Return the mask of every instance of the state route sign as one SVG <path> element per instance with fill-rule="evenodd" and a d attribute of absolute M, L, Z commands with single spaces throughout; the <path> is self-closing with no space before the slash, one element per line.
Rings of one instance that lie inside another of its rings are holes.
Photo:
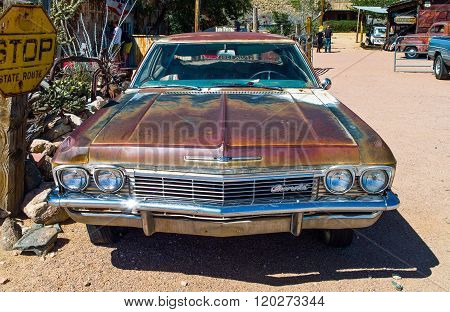
<path fill-rule="evenodd" d="M 0 91 L 3 96 L 11 96 L 28 92 L 34 90 L 46 75 L 52 66 L 54 61 L 56 42 L 56 30 L 53 25 L 48 16 L 41 6 L 31 5 L 19 5 L 11 5 L 0 18 Z"/>

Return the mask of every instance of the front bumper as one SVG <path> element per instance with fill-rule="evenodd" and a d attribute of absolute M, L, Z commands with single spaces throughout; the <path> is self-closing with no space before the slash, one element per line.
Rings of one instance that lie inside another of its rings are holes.
<path fill-rule="evenodd" d="M 318 200 L 290 203 L 275 203 L 255 205 L 227 206 L 218 206 L 203 204 L 172 202 L 138 201 L 117 195 L 101 196 L 93 196 L 81 193 L 74 193 L 60 194 L 56 190 L 49 194 L 48 203 L 52 206 L 64 207 L 72 219 L 82 223 L 109 226 L 120 226 L 142 228 L 147 236 L 157 232 L 221 237 L 287 232 L 298 236 L 302 229 L 330 229 L 361 228 L 370 226 L 376 222 L 384 211 L 397 209 L 400 202 L 397 195 L 388 190 L 385 195 L 364 196 L 354 199 L 350 199 L 343 196 L 327 197 Z"/>

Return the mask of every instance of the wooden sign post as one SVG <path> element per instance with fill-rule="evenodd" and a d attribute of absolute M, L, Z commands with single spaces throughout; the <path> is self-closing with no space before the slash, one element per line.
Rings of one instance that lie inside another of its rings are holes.
<path fill-rule="evenodd" d="M 54 61 L 56 42 L 56 30 L 45 12 L 41 6 L 27 5 L 10 5 L 12 1 L 4 1 L 8 7 L 0 18 L 0 151 L 0 209 L 8 211 L 13 217 L 20 212 L 20 208 L 24 193 L 24 166 L 26 153 L 25 136 L 27 117 L 27 93 L 36 88 L 49 71 Z"/>

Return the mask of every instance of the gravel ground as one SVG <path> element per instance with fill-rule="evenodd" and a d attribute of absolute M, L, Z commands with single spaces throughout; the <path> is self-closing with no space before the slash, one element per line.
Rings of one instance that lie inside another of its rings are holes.
<path fill-rule="evenodd" d="M 330 77 L 333 82 L 332 92 L 378 131 L 392 149 L 398 161 L 398 166 L 394 189 L 400 196 L 402 203 L 398 211 L 386 213 L 375 226 L 359 231 L 353 245 L 344 249 L 334 249 L 324 246 L 315 231 L 305 231 L 300 238 L 284 234 L 222 239 L 162 234 L 147 238 L 138 230 L 130 230 L 119 244 L 108 247 L 95 247 L 89 243 L 84 224 L 65 224 L 57 244 L 55 257 L 15 256 L 11 253 L 0 253 L 0 278 L 9 278 L 9 282 L 0 286 L 0 291 L 396 291 L 391 283 L 393 275 L 398 275 L 405 291 L 450 291 L 449 235 L 450 179 L 450 81 L 438 81 L 430 74 L 394 73 L 392 69 L 392 53 L 360 50 L 353 43 L 354 36 L 337 36 L 333 53 L 315 55 L 314 65 L 321 69 L 322 77 Z"/>

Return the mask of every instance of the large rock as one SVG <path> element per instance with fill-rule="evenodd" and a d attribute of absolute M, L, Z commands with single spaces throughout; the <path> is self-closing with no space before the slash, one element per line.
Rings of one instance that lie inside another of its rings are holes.
<path fill-rule="evenodd" d="M 3 219 L 7 218 L 10 214 L 9 212 L 0 208 L 0 223 L 2 218 Z"/>
<path fill-rule="evenodd" d="M 36 191 L 26 195 L 23 211 L 34 223 L 47 225 L 52 224 L 58 223 L 66 221 L 69 217 L 63 208 L 57 207 L 53 207 L 49 206 L 46 200 L 47 196 L 51 192 L 51 188 L 45 188 L 45 186 Z"/>
<path fill-rule="evenodd" d="M 40 172 L 42 176 L 44 181 L 48 182 L 53 181 L 52 166 L 52 162 L 51 164 L 52 158 L 48 156 L 44 156 L 44 157 L 38 166 Z"/>
<path fill-rule="evenodd" d="M 106 100 L 101 97 L 97 96 L 96 100 L 88 104 L 88 109 L 93 113 L 94 113 L 102 108 L 107 102 Z"/>
<path fill-rule="evenodd" d="M 28 150 L 32 153 L 42 153 L 49 156 L 53 156 L 54 152 L 55 152 L 56 148 L 54 144 L 46 140 L 38 139 L 34 139 L 36 140 L 33 140 Z"/>
<path fill-rule="evenodd" d="M 83 121 L 82 118 L 79 117 L 73 114 L 65 113 L 67 114 L 63 114 L 67 117 L 72 128 L 76 128 L 81 125 Z"/>
<path fill-rule="evenodd" d="M 44 133 L 42 136 L 43 139 L 50 141 L 54 141 L 66 134 L 72 131 L 72 127 L 71 126 L 68 118 L 64 116 L 65 117 L 60 117 L 48 124 L 48 128 Z"/>
<path fill-rule="evenodd" d="M 25 161 L 25 178 L 24 176 L 25 182 L 24 180 L 25 186 L 25 192 L 27 193 L 38 187 L 42 182 L 42 177 L 40 172 L 33 160 L 29 159 L 28 159 L 26 160 Z"/>
<path fill-rule="evenodd" d="M 0 223 L 2 223 L 0 227 L 0 247 L 1 249 L 6 251 L 13 250 L 13 247 L 16 242 L 20 239 L 22 235 L 22 231 L 20 226 L 12 219 L 11 218 L 7 218 L 3 220 L 5 221 L 0 221 Z"/>

